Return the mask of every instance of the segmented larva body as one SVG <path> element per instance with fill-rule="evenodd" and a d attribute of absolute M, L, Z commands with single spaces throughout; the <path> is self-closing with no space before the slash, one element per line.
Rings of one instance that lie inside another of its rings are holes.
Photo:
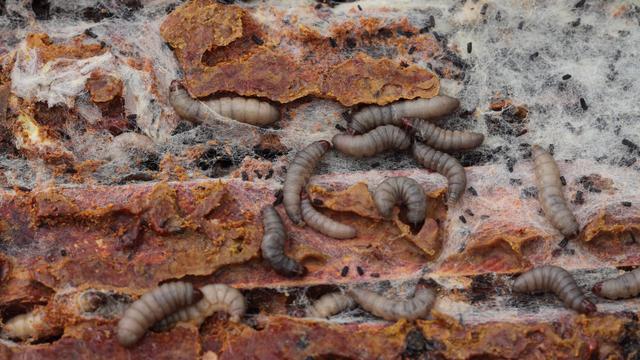
<path fill-rule="evenodd" d="M 631 298 L 640 294 L 640 268 L 634 270 L 621 275 L 617 277 L 600 282 L 595 285 L 592 290 L 596 295 L 606 298 L 611 299 Z"/>
<path fill-rule="evenodd" d="M 287 236 L 284 225 L 279 215 L 273 206 L 266 206 L 262 211 L 262 216 L 264 231 L 261 247 L 262 255 L 269 263 L 274 270 L 280 274 L 286 276 L 300 276 L 305 274 L 306 270 L 303 266 L 293 259 L 287 256 L 284 251 L 285 243 Z"/>
<path fill-rule="evenodd" d="M 266 126 L 276 121 L 280 118 L 280 114 L 277 108 L 267 102 L 257 100 L 252 98 L 238 97 L 225 97 L 204 101 L 193 99 L 179 82 L 175 80 L 171 83 L 169 100 L 178 115 L 186 119 L 196 122 L 215 123 L 220 119 L 214 115 L 226 117 L 244 123 L 257 126 Z"/>
<path fill-rule="evenodd" d="M 332 219 L 316 210 L 308 199 L 305 199 L 301 201 L 302 217 L 306 224 L 313 229 L 323 234 L 336 239 L 347 239 L 355 237 L 357 233 L 355 228 L 345 224 L 343 224 Z"/>
<path fill-rule="evenodd" d="M 338 292 L 325 294 L 306 309 L 306 317 L 319 318 L 327 318 L 355 306 L 354 300 L 348 295 Z"/>
<path fill-rule="evenodd" d="M 198 302 L 190 306 L 181 309 L 163 319 L 154 326 L 154 330 L 165 330 L 173 327 L 176 323 L 192 321 L 198 326 L 202 324 L 206 318 L 219 311 L 223 311 L 229 314 L 231 322 L 239 322 L 246 311 L 246 302 L 244 296 L 235 288 L 222 284 L 213 284 L 199 288 L 204 297 Z"/>
<path fill-rule="evenodd" d="M 403 120 L 407 127 L 413 130 L 418 139 L 430 147 L 443 151 L 448 151 L 467 150 L 475 148 L 481 145 L 484 140 L 484 135 L 479 133 L 447 130 L 439 127 L 427 121 L 421 120 L 407 120 Z"/>
<path fill-rule="evenodd" d="M 131 305 L 125 312 L 118 324 L 117 337 L 121 345 L 126 346 L 130 346 L 134 344 L 143 337 L 146 331 L 153 325 L 167 316 L 186 306 L 190 305 L 202 297 L 202 293 L 193 287 L 190 283 L 178 281 L 164 284 L 157 288 L 145 294 Z"/>
<path fill-rule="evenodd" d="M 347 292 L 363 309 L 373 314 L 386 320 L 393 320 L 406 319 L 410 321 L 420 318 L 426 317 L 430 312 L 436 298 L 435 294 L 432 289 L 423 288 L 417 289 L 412 299 L 402 300 L 389 299 L 369 290 L 353 288 Z"/>
<path fill-rule="evenodd" d="M 283 202 L 286 213 L 293 223 L 301 226 L 304 225 L 302 219 L 301 200 L 300 196 L 303 188 L 306 184 L 311 176 L 317 164 L 327 151 L 331 148 L 331 144 L 325 140 L 321 140 L 312 143 L 297 153 L 294 159 L 289 166 L 287 172 L 283 188 Z"/>
<path fill-rule="evenodd" d="M 333 137 L 332 142 L 336 150 L 353 157 L 369 157 L 392 149 L 403 150 L 409 148 L 411 141 L 410 137 L 401 129 L 392 125 L 384 125 L 376 128 L 362 135 L 356 135 L 338 134 Z"/>
<path fill-rule="evenodd" d="M 414 158 L 423 166 L 433 171 L 436 171 L 446 177 L 448 181 L 448 201 L 449 205 L 455 204 L 462 196 L 465 190 L 466 184 L 466 174 L 463 166 L 453 157 L 445 153 L 436 150 L 420 143 L 414 142 L 412 149 Z"/>
<path fill-rule="evenodd" d="M 386 218 L 392 217 L 392 209 L 397 204 L 404 204 L 407 209 L 407 218 L 411 224 L 416 225 L 424 221 L 426 214 L 426 196 L 422 187 L 413 179 L 406 177 L 393 177 L 387 179 L 377 187 L 373 195 L 373 199 L 380 213 Z"/>
<path fill-rule="evenodd" d="M 586 298 L 576 283 L 572 275 L 562 268 L 550 265 L 547 265 L 535 268 L 523 274 L 516 279 L 513 286 L 514 291 L 522 293 L 545 292 L 550 291 L 554 293 L 564 302 L 565 306 L 581 313 L 590 313 L 596 311 L 596 306 Z"/>
<path fill-rule="evenodd" d="M 364 133 L 379 126 L 388 125 L 394 125 L 398 126 L 402 125 L 402 118 L 412 118 L 435 119 L 451 113 L 457 109 L 460 103 L 457 99 L 444 95 L 440 95 L 429 99 L 420 99 L 399 101 L 389 105 L 383 106 L 367 106 L 352 116 L 352 120 L 349 127 L 358 133 Z"/>
<path fill-rule="evenodd" d="M 25 340 L 30 339 L 37 339 L 48 335 L 52 329 L 44 320 L 44 308 L 36 308 L 30 312 L 13 317 L 6 322 L 2 328 L 2 334 L 4 338 Z"/>
<path fill-rule="evenodd" d="M 560 173 L 557 165 L 552 156 L 538 145 L 532 145 L 532 153 L 534 161 L 539 200 L 545 215 L 552 225 L 562 233 L 565 237 L 572 237 L 578 234 L 579 230 L 579 225 L 574 215 L 568 205 L 562 191 L 562 184 L 560 178 Z"/>

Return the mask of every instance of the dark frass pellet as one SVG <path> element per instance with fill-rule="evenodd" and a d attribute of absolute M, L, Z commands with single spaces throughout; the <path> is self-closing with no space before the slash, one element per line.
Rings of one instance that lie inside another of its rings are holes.
<path fill-rule="evenodd" d="M 408 54 L 413 54 L 415 52 L 416 48 L 415 46 L 411 46 L 408 51 Z"/>
<path fill-rule="evenodd" d="M 349 48 L 355 48 L 357 44 L 355 39 L 353 38 L 347 38 L 345 41 L 345 45 Z"/>
<path fill-rule="evenodd" d="M 468 42 L 467 45 L 467 53 L 471 53 L 472 51 L 472 42 Z"/>
<path fill-rule="evenodd" d="M 557 245 L 561 248 L 565 248 L 567 245 L 569 241 L 569 239 L 567 238 L 563 238 L 563 240 Z"/>
<path fill-rule="evenodd" d="M 469 187 L 468 189 L 469 193 L 473 195 L 474 196 L 478 196 L 478 194 L 476 190 L 472 187 Z"/>
<path fill-rule="evenodd" d="M 380 276 L 380 274 L 378 273 L 371 273 L 371 277 L 375 278 L 379 278 Z"/>
<path fill-rule="evenodd" d="M 581 0 L 577 2 L 574 6 L 574 8 L 580 8 L 584 6 L 586 2 L 586 0 Z"/>
<path fill-rule="evenodd" d="M 574 200 L 574 204 L 584 204 L 584 196 L 583 192 L 578 190 L 576 193 Z"/>
<path fill-rule="evenodd" d="M 357 266 L 357 272 L 359 276 L 363 276 L 364 274 L 364 270 L 359 266 Z"/>
<path fill-rule="evenodd" d="M 628 147 L 630 151 L 635 151 L 639 149 L 638 145 L 637 145 L 631 141 L 625 138 L 622 140 L 622 144 Z"/>
<path fill-rule="evenodd" d="M 466 218 L 462 215 L 461 216 L 460 214 L 459 219 L 461 222 L 466 224 L 467 222 Z"/>
<path fill-rule="evenodd" d="M 251 37 L 253 42 L 258 45 L 263 45 L 264 43 L 264 42 L 261 38 L 254 34 Z"/>
<path fill-rule="evenodd" d="M 536 59 L 539 55 L 539 52 L 535 52 L 529 56 L 529 59 L 532 60 Z"/>
<path fill-rule="evenodd" d="M 274 172 L 274 170 L 273 169 L 269 169 L 269 170 L 266 176 L 265 175 L 265 179 L 269 179 L 273 176 Z"/>
<path fill-rule="evenodd" d="M 581 19 L 579 18 L 575 20 L 576 21 L 571 22 L 571 26 L 574 27 L 576 27 L 580 25 L 581 23 Z"/>
<path fill-rule="evenodd" d="M 480 14 L 484 16 L 486 13 L 488 8 L 488 4 L 486 2 L 482 7 L 480 11 Z"/>
<path fill-rule="evenodd" d="M 342 277 L 346 277 L 347 276 L 349 271 L 349 267 L 348 266 L 344 266 L 342 269 L 341 274 Z"/>
<path fill-rule="evenodd" d="M 518 27 L 517 25 L 518 30 L 522 30 L 524 26 L 525 23 L 526 22 L 522 21 L 518 24 Z"/>
<path fill-rule="evenodd" d="M 580 98 L 580 105 L 581 107 L 585 112 L 588 108 L 588 106 L 584 98 Z"/>
<path fill-rule="evenodd" d="M 630 207 L 632 206 L 632 202 L 627 201 L 623 201 L 621 204 L 626 207 Z"/>
<path fill-rule="evenodd" d="M 473 217 L 474 215 L 474 214 L 471 209 L 466 209 L 465 212 L 466 214 Z"/>
<path fill-rule="evenodd" d="M 572 76 L 570 74 L 566 74 L 562 76 L 562 80 L 567 80 L 571 78 Z"/>
<path fill-rule="evenodd" d="M 241 172 L 242 180 L 244 181 L 248 181 L 249 179 L 249 177 L 247 173 L 245 172 L 247 171 L 243 171 Z"/>
<path fill-rule="evenodd" d="M 361 6 L 361 5 L 358 4 L 357 7 L 359 10 L 360 11 L 364 10 L 363 9 Z"/>
<path fill-rule="evenodd" d="M 335 128 L 338 130 L 342 132 L 345 132 L 347 129 L 342 126 L 343 125 L 337 124 L 336 123 Z"/>
<path fill-rule="evenodd" d="M 567 185 L 566 178 L 565 180 L 564 176 L 560 176 L 560 180 L 562 185 L 565 186 Z"/>
<path fill-rule="evenodd" d="M 335 48 L 336 46 L 337 48 L 337 44 L 336 40 L 330 37 L 329 40 L 331 47 Z"/>

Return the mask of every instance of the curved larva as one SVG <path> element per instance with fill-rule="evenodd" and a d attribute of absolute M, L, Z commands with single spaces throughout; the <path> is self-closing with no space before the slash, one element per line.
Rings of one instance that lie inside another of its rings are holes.
<path fill-rule="evenodd" d="M 400 126 L 402 123 L 402 118 L 411 118 L 434 119 L 438 118 L 453 112 L 458 108 L 460 103 L 457 99 L 444 95 L 440 95 L 429 99 L 419 99 L 399 101 L 386 106 L 367 106 L 352 116 L 352 120 L 349 127 L 358 133 L 364 133 L 370 130 L 383 125 L 393 125 Z"/>
<path fill-rule="evenodd" d="M 193 321 L 196 326 L 200 326 L 204 321 L 208 317 L 219 311 L 223 311 L 229 314 L 231 322 L 240 322 L 241 318 L 245 314 L 247 305 L 244 297 L 237 289 L 223 284 L 213 284 L 199 288 L 204 297 L 198 302 L 190 306 L 183 308 L 172 314 L 166 317 L 154 325 L 153 329 L 161 331 L 173 327 L 176 323 L 181 322 Z"/>
<path fill-rule="evenodd" d="M 117 337 L 121 345 L 126 346 L 131 346 L 144 336 L 145 332 L 153 325 L 167 316 L 186 306 L 187 306 L 198 300 L 202 297 L 202 293 L 196 289 L 189 283 L 177 281 L 165 284 L 145 294 L 131 305 L 125 312 L 118 324 Z"/>
<path fill-rule="evenodd" d="M 552 156 L 538 145 L 532 145 L 532 154 L 534 159 L 536 180 L 537 184 L 539 200 L 545 215 L 555 228 L 559 230 L 565 237 L 572 237 L 578 234 L 579 230 L 579 225 L 574 215 L 568 205 L 562 191 L 562 184 L 560 178 L 560 173 L 557 165 Z"/>
<path fill-rule="evenodd" d="M 280 118 L 280 114 L 277 108 L 266 102 L 250 98 L 238 97 L 225 97 L 204 101 L 193 99 L 178 81 L 175 80 L 171 82 L 169 100 L 178 115 L 189 120 L 196 122 L 214 123 L 220 120 L 220 116 L 230 118 L 243 123 L 258 126 L 266 126 L 276 121 Z"/>
<path fill-rule="evenodd" d="M 300 276 L 306 273 L 306 268 L 293 259 L 287 256 L 284 252 L 285 243 L 287 236 L 284 226 L 279 215 L 273 206 L 266 206 L 262 211 L 262 216 L 264 231 L 261 247 L 262 255 L 270 264 L 273 269 L 280 274 L 286 276 Z"/>
<path fill-rule="evenodd" d="M 529 293 L 543 291 L 543 292 L 552 291 L 562 300 L 567 307 L 582 313 L 588 313 L 596 311 L 596 306 L 584 296 L 571 274 L 562 268 L 550 265 L 547 265 L 535 268 L 523 274 L 516 279 L 513 286 L 513 291 L 524 293 Z"/>
<path fill-rule="evenodd" d="M 376 128 L 362 135 L 356 135 L 338 134 L 333 137 L 332 142 L 336 150 L 348 155 L 355 157 L 369 157 L 392 149 L 403 150 L 408 148 L 411 144 L 411 138 L 401 129 L 392 125 L 384 125 Z"/>
<path fill-rule="evenodd" d="M 321 140 L 312 143 L 297 153 L 294 159 L 289 166 L 287 172 L 283 188 L 283 202 L 286 213 L 293 223 L 299 225 L 304 225 L 302 219 L 301 200 L 300 195 L 304 187 L 311 176 L 316 165 L 325 153 L 331 148 L 331 144 L 325 140 Z"/>
<path fill-rule="evenodd" d="M 413 298 L 406 300 L 401 300 L 389 299 L 369 290 L 353 288 L 347 292 L 362 308 L 371 313 L 386 320 L 393 320 L 406 319 L 410 321 L 420 318 L 426 317 L 430 312 L 436 298 L 435 294 L 432 289 L 423 288 L 417 289 Z"/>
<path fill-rule="evenodd" d="M 600 282 L 595 285 L 592 290 L 598 296 L 610 299 L 631 298 L 640 294 L 640 268 L 634 270 L 621 275 L 617 277 Z"/>
<path fill-rule="evenodd" d="M 44 308 L 36 308 L 30 312 L 13 317 L 5 323 L 2 329 L 2 334 L 4 338 L 25 340 L 30 339 L 37 339 L 47 335 L 52 328 L 44 321 Z"/>
<path fill-rule="evenodd" d="M 446 177 L 448 181 L 448 202 L 450 206 L 458 201 L 462 196 L 465 190 L 466 184 L 466 176 L 464 168 L 455 158 L 445 153 L 438 151 L 420 143 L 414 142 L 412 149 L 414 157 L 421 165 L 433 171 L 436 171 Z"/>
<path fill-rule="evenodd" d="M 387 179 L 377 187 L 373 195 L 373 199 L 380 213 L 386 218 L 390 218 L 392 214 L 392 209 L 397 204 L 404 204 L 407 208 L 407 218 L 409 222 L 415 225 L 422 223 L 426 216 L 426 196 L 422 187 L 413 179 L 406 177 L 393 177 Z"/>
<path fill-rule="evenodd" d="M 316 210 L 308 199 L 304 199 L 301 203 L 302 217 L 306 224 L 313 229 L 323 234 L 336 239 L 347 239 L 355 237 L 357 233 L 355 228 L 345 224 L 343 224 L 332 219 Z"/>
<path fill-rule="evenodd" d="M 475 148 L 481 145 L 484 140 L 484 135 L 479 133 L 447 130 L 439 127 L 427 121 L 421 120 L 411 120 L 405 119 L 403 121 L 406 126 L 414 131 L 416 136 L 420 141 L 433 148 L 444 151 L 448 151 L 467 150 Z"/>
<path fill-rule="evenodd" d="M 305 310 L 306 317 L 319 318 L 327 318 L 348 309 L 352 308 L 355 304 L 354 300 L 349 296 L 339 292 L 325 294 L 317 300 Z"/>

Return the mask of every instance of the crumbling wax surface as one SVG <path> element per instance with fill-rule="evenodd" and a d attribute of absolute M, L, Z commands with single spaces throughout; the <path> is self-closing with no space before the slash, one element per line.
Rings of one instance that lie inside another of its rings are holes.
<path fill-rule="evenodd" d="M 275 8 L 268 9 L 275 18 L 269 21 L 283 21 L 286 27 L 269 28 L 270 24 L 262 24 L 256 21 L 255 15 L 237 6 L 225 6 L 213 0 L 198 0 L 188 2 L 171 13 L 162 25 L 161 30 L 164 39 L 174 48 L 185 75 L 187 88 L 193 97 L 203 97 L 213 93 L 226 91 L 248 96 L 259 96 L 285 103 L 307 96 L 331 98 L 346 106 L 364 103 L 373 103 L 383 105 L 402 98 L 433 97 L 439 93 L 439 80 L 435 74 L 417 66 L 403 66 L 397 61 L 373 58 L 364 52 L 356 52 L 352 58 L 341 58 L 331 44 L 328 38 L 301 24 L 292 24 L 283 19 L 287 17 L 286 12 Z M 330 38 L 335 42 L 345 40 L 340 36 Z M 345 27 L 336 23 L 337 30 Z M 406 31 L 418 32 L 416 27 Z"/>

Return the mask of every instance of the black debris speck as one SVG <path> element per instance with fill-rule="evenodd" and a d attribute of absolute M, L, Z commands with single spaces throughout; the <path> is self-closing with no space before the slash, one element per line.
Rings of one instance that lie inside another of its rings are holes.
<path fill-rule="evenodd" d="M 342 132 L 345 132 L 346 131 L 346 127 L 345 129 L 342 125 L 339 124 L 336 124 L 335 127 L 338 130 Z"/>
<path fill-rule="evenodd" d="M 521 179 L 517 178 L 510 178 L 509 183 L 510 181 L 510 185 L 515 186 L 521 186 L 522 184 L 522 183 Z"/>
<path fill-rule="evenodd" d="M 262 175 L 260 171 L 258 170 L 254 170 L 254 173 L 258 179 L 262 179 Z"/>
<path fill-rule="evenodd" d="M 553 156 L 554 154 L 554 152 L 555 148 L 553 144 L 550 144 L 548 148 L 548 150 L 549 154 Z"/>
<path fill-rule="evenodd" d="M 565 248 L 567 245 L 569 241 L 569 239 L 567 238 L 563 238 L 563 240 L 557 245 L 561 248 Z"/>
<path fill-rule="evenodd" d="M 467 53 L 471 53 L 472 51 L 472 42 L 468 42 L 467 45 Z"/>
<path fill-rule="evenodd" d="M 247 171 L 243 171 L 241 172 L 242 180 L 244 181 L 248 181 L 249 179 L 249 177 L 247 173 L 245 172 Z"/>
<path fill-rule="evenodd" d="M 586 2 L 586 0 L 581 0 L 577 2 L 574 6 L 574 8 L 580 8 L 584 6 Z"/>
<path fill-rule="evenodd" d="M 488 4 L 486 3 L 481 7 L 480 14 L 484 16 L 486 13 L 488 8 Z"/>
<path fill-rule="evenodd" d="M 344 266 L 342 269 L 341 274 L 342 277 L 346 277 L 347 276 L 349 271 L 349 267 L 348 266 Z"/>
<path fill-rule="evenodd" d="M 525 22 L 523 21 L 521 21 L 518 25 L 518 30 L 522 30 L 524 26 Z"/>
<path fill-rule="evenodd" d="M 371 277 L 375 278 L 379 278 L 380 276 L 380 274 L 378 273 L 371 273 L 371 275 L 370 273 Z"/>
<path fill-rule="evenodd" d="M 531 186 L 531 187 L 524 188 L 521 190 L 521 194 L 520 197 L 523 198 L 532 198 L 537 197 L 538 193 L 537 189 L 535 186 Z"/>
<path fill-rule="evenodd" d="M 477 192 L 473 187 L 469 187 L 468 190 L 470 194 L 474 196 L 478 196 L 478 194 Z"/>
<path fill-rule="evenodd" d="M 579 178 L 578 182 L 582 185 L 584 189 L 590 192 L 599 193 L 601 192 L 601 189 L 596 186 L 591 177 L 587 176 L 583 176 Z"/>
<path fill-rule="evenodd" d="M 265 179 L 270 179 L 273 175 L 274 173 L 273 169 L 269 169 L 269 170 L 266 176 L 265 175 Z"/>
<path fill-rule="evenodd" d="M 572 27 L 576 27 L 580 25 L 581 23 L 581 19 L 579 18 L 574 21 L 570 23 Z"/>
<path fill-rule="evenodd" d="M 580 105 L 581 107 L 585 112 L 588 108 L 588 106 L 584 98 L 580 98 Z"/>
<path fill-rule="evenodd" d="M 97 35 L 89 28 L 87 29 L 85 29 L 83 33 L 87 36 L 93 38 L 97 38 Z"/>
<path fill-rule="evenodd" d="M 575 197 L 573 201 L 573 203 L 579 205 L 584 204 L 584 195 L 582 191 L 577 191 Z"/>
<path fill-rule="evenodd" d="M 623 157 L 619 162 L 619 166 L 624 167 L 629 167 L 635 164 L 637 160 L 635 157 L 629 158 L 627 158 Z"/>
<path fill-rule="evenodd" d="M 626 207 L 630 207 L 632 206 L 632 202 L 628 201 L 623 201 L 621 204 Z"/>
<path fill-rule="evenodd" d="M 507 169 L 509 172 L 513 172 L 515 164 L 516 164 L 516 159 L 511 157 L 508 157 L 506 165 L 507 165 Z"/>
<path fill-rule="evenodd" d="M 330 37 L 329 40 L 331 47 L 335 48 L 336 46 L 337 48 L 337 44 L 336 40 Z"/>
<path fill-rule="evenodd" d="M 465 211 L 466 215 L 467 213 L 468 215 L 473 217 L 474 215 L 474 214 L 471 209 L 466 209 Z"/>
<path fill-rule="evenodd" d="M 535 52 L 529 56 L 529 59 L 532 61 L 538 57 L 539 56 L 539 52 Z"/>
<path fill-rule="evenodd" d="M 460 214 L 459 219 L 461 222 L 466 224 L 467 222 L 466 218 L 462 215 L 461 216 Z"/>
<path fill-rule="evenodd" d="M 348 48 L 355 48 L 357 44 L 355 39 L 350 37 L 348 38 L 346 38 L 345 43 Z"/>
<path fill-rule="evenodd" d="M 571 78 L 572 76 L 570 74 L 566 74 L 562 76 L 562 80 L 567 80 Z"/>
<path fill-rule="evenodd" d="M 258 45 L 263 45 L 264 43 L 264 42 L 261 38 L 254 34 L 251 37 L 252 41 Z"/>
<path fill-rule="evenodd" d="M 315 206 L 323 206 L 323 200 L 322 200 L 318 198 L 314 198 L 312 201 L 312 204 Z"/>
<path fill-rule="evenodd" d="M 562 185 L 564 186 L 568 185 L 567 184 L 566 180 L 564 176 L 560 176 L 560 180 Z"/>
<path fill-rule="evenodd" d="M 416 48 L 415 46 L 411 46 L 408 51 L 408 54 L 413 54 L 415 52 Z"/>
<path fill-rule="evenodd" d="M 401 67 L 404 68 L 408 67 L 409 66 L 405 61 L 401 61 L 400 64 Z"/>
<path fill-rule="evenodd" d="M 622 144 L 628 147 L 630 152 L 633 152 L 638 150 L 638 145 L 637 145 L 631 141 L 625 138 L 622 140 Z"/>
<path fill-rule="evenodd" d="M 60 251 L 60 255 L 64 257 L 68 255 L 67 251 L 65 249 L 61 249 Z"/>
<path fill-rule="evenodd" d="M 357 266 L 357 272 L 359 276 L 363 276 L 364 274 L 364 270 L 359 266 Z"/>
<path fill-rule="evenodd" d="M 358 4 L 357 7 L 361 12 L 363 10 L 361 6 Z"/>

